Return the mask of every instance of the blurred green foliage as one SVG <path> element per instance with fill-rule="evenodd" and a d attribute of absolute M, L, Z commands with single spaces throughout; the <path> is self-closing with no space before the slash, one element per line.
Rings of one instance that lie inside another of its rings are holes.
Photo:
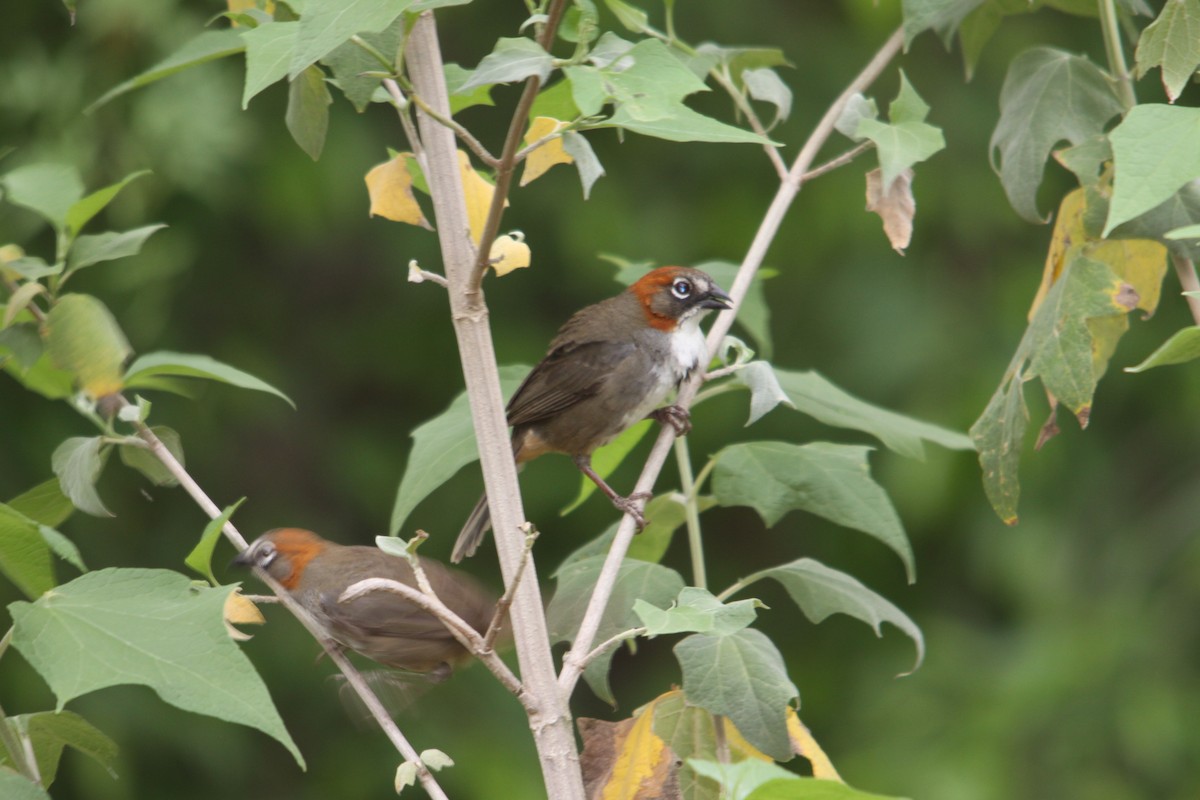
<path fill-rule="evenodd" d="M 314 164 L 291 140 L 282 122 L 287 90 L 275 85 L 240 112 L 241 58 L 207 65 L 121 98 L 85 117 L 81 110 L 108 89 L 169 54 L 223 8 L 213 1 L 87 0 L 73 28 L 59 2 L 10 2 L 0 34 L 0 146 L 16 146 L 0 169 L 51 159 L 76 164 L 91 187 L 149 168 L 103 215 L 109 230 L 166 222 L 138 256 L 80 274 L 77 289 L 104 297 L 136 350 L 203 352 L 261 377 L 297 401 L 296 413 L 265 395 L 206 385 L 196 400 L 160 398 L 154 417 L 181 432 L 190 469 L 220 505 L 248 496 L 237 522 L 248 535 L 277 525 L 303 525 L 344 542 L 366 543 L 384 530 L 415 427 L 445 407 L 462 385 L 445 299 L 438 287 L 405 283 L 409 258 L 435 268 L 439 253 L 432 234 L 369 217 L 362 175 L 403 141 L 387 107 L 358 114 L 339 97 L 322 159 Z M 893 681 L 910 663 L 911 643 L 893 631 L 879 644 L 860 623 L 836 617 L 816 628 L 763 610 L 760 625 L 784 649 L 806 721 L 848 782 L 865 789 L 932 800 L 1070 797 L 1109 799 L 1200 796 L 1199 717 L 1200 480 L 1195 409 L 1200 373 L 1190 365 L 1129 376 L 1114 370 L 1101 384 L 1087 434 L 1072 428 L 1024 463 L 1021 525 L 1007 530 L 986 505 L 973 455 L 931 449 L 924 464 L 881 450 L 871 461 L 913 539 L 919 581 L 910 588 L 894 555 L 868 537 L 795 513 L 767 531 L 750 508 L 707 512 L 714 587 L 786 559 L 808 555 L 851 572 L 905 610 L 924 630 L 929 654 L 920 672 Z M 986 160 L 1003 74 L 1015 52 L 1039 42 L 1103 58 L 1095 21 L 1047 11 L 1006 21 L 966 84 L 959 57 L 926 33 L 900 62 L 949 144 L 916 172 L 917 232 L 904 259 L 892 252 L 874 216 L 862 213 L 863 169 L 856 162 L 805 187 L 768 256 L 776 364 L 819 371 L 863 399 L 963 430 L 980 414 L 1022 333 L 1051 231 L 1019 220 Z M 564 167 L 514 195 L 503 226 L 525 231 L 535 266 L 486 285 L 499 356 L 506 363 L 532 363 L 570 312 L 618 289 L 603 253 L 670 264 L 740 259 L 774 190 L 775 177 L 757 146 L 677 144 L 609 133 L 589 137 L 608 172 L 583 203 L 576 176 Z M 144 689 L 118 688 L 78 699 L 70 707 L 121 744 L 116 780 L 74 752 L 65 758 L 55 798 L 385 797 L 397 755 L 379 734 L 353 725 L 337 702 L 338 687 L 301 628 L 269 608 L 271 623 L 247 644 L 310 767 L 307 775 L 267 736 L 165 706 Z M 679 35 L 695 41 L 781 46 L 796 68 L 784 72 L 796 95 L 791 119 L 771 134 L 794 150 L 823 109 L 899 22 L 896 2 L 754 3 L 681 4 Z M 414 743 L 446 750 L 460 765 L 439 777 L 453 797 L 539 797 L 540 778 L 522 713 L 478 667 L 424 693 L 400 717 Z M 89 566 L 181 567 L 206 521 L 180 490 L 153 487 L 131 470 L 108 469 L 99 489 L 115 520 L 76 515 L 63 525 Z M 0 496 L 11 497 L 50 477 L 50 454 L 65 437 L 89 433 L 79 416 L 7 382 L 0 383 Z M 544 522 L 537 558 L 549 566 L 611 520 L 612 508 L 595 498 L 561 522 L 554 515 L 574 494 L 579 476 L 563 459 L 543 459 L 522 475 L 529 515 Z M 472 67 L 500 35 L 517 35 L 523 4 L 477 4 L 438 12 L 445 58 Z M 614 659 L 613 688 L 623 716 L 679 679 L 667 642 L 657 640 Z M 479 489 L 478 473 L 469 469 L 417 509 L 410 523 L 434 534 L 426 550 L 443 556 Z M 1114 368 L 1136 364 L 1189 319 L 1170 278 L 1156 319 L 1135 322 L 1114 356 Z M 693 454 L 714 453 L 745 420 L 744 394 L 711 401 L 696 413 Z M 0 703 L 13 715 L 52 706 L 48 688 L 10 651 L 0 672 Z M 46 254 L 54 242 L 30 212 L 0 205 L 0 238 Z M 755 439 L 848 437 L 779 410 L 750 429 Z M 498 109 L 470 108 L 460 119 L 495 147 L 518 89 L 496 90 Z M 1061 195 L 1066 173 L 1052 164 L 1040 207 Z M 612 716 L 582 689 L 574 706 L 581 715 Z M 712 92 L 694 106 L 730 120 L 727 102 Z M 877 97 L 890 98 L 897 83 L 895 67 L 878 84 Z M 761 588 L 766 604 L 787 609 L 782 589 Z M 495 584 L 487 554 L 469 568 Z M 614 486 L 632 485 L 636 462 L 616 473 Z M 1155 75 L 1138 84 L 1145 98 L 1162 93 Z M 1034 429 L 1047 406 L 1030 391 Z M 679 541 L 666 558 L 682 568 L 687 558 Z M 19 597 L 3 583 L 0 603 Z"/>

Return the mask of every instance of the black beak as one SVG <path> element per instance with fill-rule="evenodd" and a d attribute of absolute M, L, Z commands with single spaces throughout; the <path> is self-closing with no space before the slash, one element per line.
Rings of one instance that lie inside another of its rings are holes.
<path fill-rule="evenodd" d="M 250 567 L 254 565 L 250 555 L 251 549 L 247 548 L 235 556 L 230 563 L 230 567 Z"/>
<path fill-rule="evenodd" d="M 718 287 L 714 285 L 710 289 L 704 299 L 700 304 L 700 308 L 720 310 L 727 310 L 732 308 L 733 303 L 732 299 L 728 294 Z"/>

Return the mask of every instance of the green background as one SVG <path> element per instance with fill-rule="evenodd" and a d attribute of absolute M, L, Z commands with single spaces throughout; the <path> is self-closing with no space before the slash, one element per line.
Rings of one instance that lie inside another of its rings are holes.
<path fill-rule="evenodd" d="M 903 608 L 926 632 L 927 664 L 908 678 L 912 644 L 890 627 L 880 643 L 864 625 L 840 616 L 811 627 L 776 586 L 760 586 L 760 625 L 785 652 L 806 722 L 850 784 L 881 793 L 936 799 L 1196 797 L 1200 792 L 1198 643 L 1200 476 L 1196 460 L 1198 371 L 1188 366 L 1122 375 L 1189 319 L 1170 274 L 1156 318 L 1134 321 L 1098 391 L 1087 433 L 1063 418 L 1063 435 L 1022 462 L 1021 524 L 1008 530 L 987 507 L 973 454 L 930 449 L 923 464 L 881 450 L 871 461 L 914 541 L 919 582 L 907 586 L 900 562 L 877 541 L 795 512 L 767 531 L 749 508 L 705 513 L 711 586 L 807 554 L 853 574 Z M 414 426 L 442 410 L 463 385 L 443 291 L 405 282 L 408 260 L 437 269 L 437 241 L 429 232 L 368 217 L 363 174 L 404 144 L 391 109 L 377 105 L 361 116 L 337 97 L 325 153 L 315 165 L 290 139 L 282 121 L 287 91 L 275 85 L 240 112 L 241 56 L 177 75 L 82 116 L 88 102 L 172 51 L 222 9 L 218 2 L 84 0 L 74 28 L 56 1 L 7 2 L 0 32 L 0 145 L 16 145 L 0 170 L 43 159 L 75 163 L 93 189 L 143 167 L 154 170 L 117 200 L 91 230 L 169 223 L 136 257 L 82 272 L 72 289 L 98 294 L 115 311 L 136 351 L 203 352 L 264 378 L 296 400 L 298 412 L 266 395 L 207 385 L 195 401 L 159 396 L 152 419 L 181 431 L 190 470 L 221 506 L 248 496 L 235 521 L 247 533 L 296 524 L 350 544 L 384 533 Z M 1104 61 L 1097 22 L 1052 12 L 1007 20 L 967 84 L 959 55 L 925 33 L 899 62 L 945 132 L 948 148 L 916 169 L 917 232 L 906 257 L 895 255 L 863 201 L 865 158 L 804 187 L 767 257 L 776 364 L 817 370 L 860 398 L 964 431 L 985 407 L 1022 333 L 1051 232 L 1017 219 L 986 159 L 1006 63 L 1025 46 L 1045 42 Z M 675 144 L 605 131 L 588 137 L 608 172 L 584 204 L 574 170 L 561 166 L 514 196 L 502 228 L 525 231 L 535 266 L 486 286 L 501 363 L 533 363 L 571 311 L 619 290 L 601 253 L 664 264 L 741 259 L 777 185 L 768 162 L 754 145 Z M 267 736 L 165 706 L 143 687 L 105 690 L 70 705 L 121 744 L 117 781 L 76 753 L 65 758 L 55 798 L 387 797 L 397 756 L 380 734 L 349 719 L 316 645 L 281 611 L 267 609 L 272 622 L 247 644 L 310 767 L 307 775 Z M 780 71 L 796 93 L 792 118 L 773 133 L 789 161 L 819 115 L 899 22 L 896 2 L 681 2 L 676 16 L 683 39 L 782 47 L 796 68 Z M 420 695 L 398 718 L 416 746 L 443 748 L 460 764 L 441 779 L 452 797 L 539 797 L 541 783 L 522 712 L 478 666 Z M 180 568 L 206 521 L 182 491 L 157 489 L 113 461 L 99 488 L 116 519 L 75 516 L 62 526 L 91 565 Z M 50 476 L 49 453 L 65 437 L 92 433 L 76 413 L 0 381 L 0 497 L 11 497 Z M 560 520 L 579 478 L 565 458 L 531 464 L 522 477 L 527 512 L 544 531 L 536 553 L 544 572 L 614 517 L 600 497 Z M 780 410 L 745 431 L 746 395 L 730 394 L 699 408 L 690 445 L 697 460 L 735 440 L 868 441 Z M 580 715 L 619 718 L 680 680 L 667 636 L 614 659 L 615 713 L 581 688 L 574 706 Z M 438 12 L 445 59 L 473 67 L 499 35 L 516 36 L 523 4 L 480 3 Z M 469 468 L 417 509 L 410 522 L 434 535 L 427 551 L 444 557 L 481 484 Z M 10 650 L 0 670 L 0 701 L 9 715 L 53 707 L 46 685 Z M 0 238 L 49 257 L 53 240 L 30 212 L 0 205 Z M 472 108 L 459 118 L 497 151 L 518 89 L 495 90 L 498 109 Z M 1040 207 L 1048 212 L 1070 182 L 1051 164 Z M 696 109 L 731 120 L 728 102 L 715 93 L 690 99 Z M 883 107 L 900 84 L 893 65 L 871 91 Z M 1034 435 L 1047 410 L 1036 384 L 1028 391 Z M 496 584 L 490 548 L 468 568 Z M 617 489 L 633 485 L 639 457 L 613 476 Z M 1156 74 L 1138 84 L 1142 100 L 1161 96 Z M 687 571 L 682 536 L 666 562 Z M 836 136 L 826 156 L 851 146 Z M 0 602 L 18 599 L 6 582 Z"/>

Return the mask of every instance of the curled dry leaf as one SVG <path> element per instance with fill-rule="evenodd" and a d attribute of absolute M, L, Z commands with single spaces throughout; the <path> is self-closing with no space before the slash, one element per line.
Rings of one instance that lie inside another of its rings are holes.
<path fill-rule="evenodd" d="M 413 158 L 413 153 L 399 153 L 393 159 L 373 167 L 365 177 L 370 200 L 369 214 L 374 216 L 378 215 L 390 220 L 420 226 L 432 231 L 431 226 L 424 216 L 413 192 L 413 179 L 408 167 L 409 160 Z"/>
<path fill-rule="evenodd" d="M 525 243 L 523 234 L 517 230 L 508 234 L 499 236 L 494 240 L 489 253 L 489 262 L 499 278 L 513 271 L 530 266 L 531 260 L 531 251 L 529 245 Z"/>
<path fill-rule="evenodd" d="M 885 233 L 892 247 L 902 255 L 910 242 L 913 228 L 913 219 L 915 215 L 915 204 L 911 187 L 913 176 L 912 169 L 904 169 L 888 187 L 882 186 L 882 170 L 876 169 L 866 173 L 866 210 L 876 213 L 881 217 Z"/>
<path fill-rule="evenodd" d="M 237 629 L 233 625 L 242 624 L 265 624 L 265 618 L 258 607 L 251 601 L 241 594 L 239 590 L 230 593 L 226 598 L 223 609 L 223 615 L 226 629 L 230 637 L 236 641 L 245 641 L 253 637 Z"/>

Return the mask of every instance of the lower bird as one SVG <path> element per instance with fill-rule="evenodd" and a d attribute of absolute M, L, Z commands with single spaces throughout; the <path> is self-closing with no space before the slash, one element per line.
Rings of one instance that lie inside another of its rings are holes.
<path fill-rule="evenodd" d="M 603 491 L 620 511 L 633 515 L 640 528 L 646 524 L 634 497 L 619 496 L 591 467 L 591 454 L 647 415 L 673 427 L 680 436 L 690 430 L 689 414 L 679 406 L 658 407 L 695 369 L 704 367 L 707 356 L 705 337 L 698 324 L 708 311 L 730 309 L 732 299 L 703 270 L 670 265 L 650 271 L 622 293 L 580 310 L 562 326 L 545 355 L 521 384 L 507 406 L 507 420 L 512 429 L 512 450 L 518 466 L 551 451 L 570 455 L 579 469 Z M 458 536 L 451 559 L 455 564 L 475 552 L 491 524 L 486 493 L 478 502 Z"/>
<path fill-rule="evenodd" d="M 438 618 L 397 594 L 379 590 L 341 604 L 337 599 L 350 585 L 368 578 L 386 578 L 416 588 L 415 574 L 407 560 L 368 546 L 345 546 L 327 540 L 310 531 L 296 528 L 280 528 L 266 532 L 235 558 L 234 564 L 259 567 L 279 581 L 313 617 L 333 641 L 383 665 L 426 675 L 432 682 L 444 681 L 469 654 Z M 478 632 L 485 633 L 494 613 L 497 599 L 467 575 L 425 558 L 420 561 L 432 588 L 441 601 Z"/>

